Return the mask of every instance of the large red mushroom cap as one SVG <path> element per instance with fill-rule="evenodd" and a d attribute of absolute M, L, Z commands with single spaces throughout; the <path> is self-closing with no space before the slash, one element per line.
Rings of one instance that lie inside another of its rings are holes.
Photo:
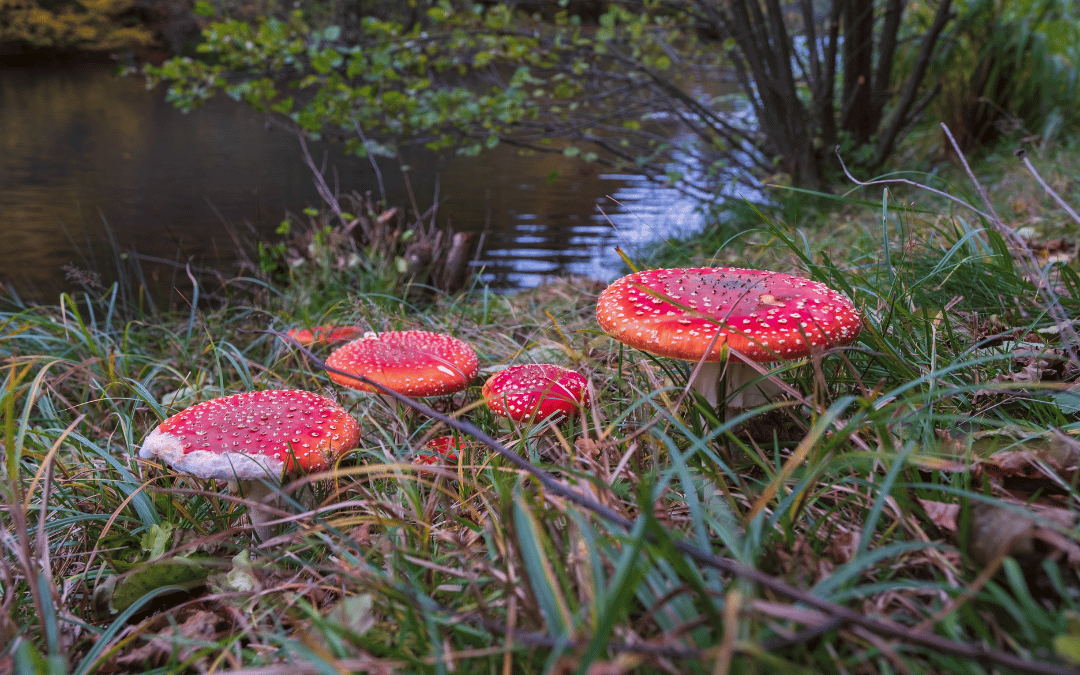
<path fill-rule="evenodd" d="M 358 445 L 360 425 L 340 405 L 328 398 L 302 390 L 268 390 L 235 394 L 196 404 L 166 419 L 146 437 L 139 452 L 141 458 L 159 458 L 176 470 L 199 477 L 234 481 L 251 481 L 264 478 L 277 479 L 284 473 L 317 471 L 327 467 L 335 458 Z"/>
<path fill-rule="evenodd" d="M 477 375 L 479 368 L 477 356 L 469 345 L 449 335 L 420 331 L 403 331 L 399 332 L 370 333 L 333 351 L 326 360 L 327 366 L 345 372 L 364 376 L 394 391 L 407 396 L 422 397 L 450 394 L 466 388 Z M 375 388 L 351 377 L 328 371 L 329 377 L 338 384 L 364 391 L 376 392 Z"/>
<path fill-rule="evenodd" d="M 505 368 L 488 379 L 482 389 L 482 394 L 493 412 L 516 421 L 526 421 L 539 422 L 559 413 L 571 417 L 590 404 L 586 378 L 577 372 L 552 364 L 523 364 Z"/>
<path fill-rule="evenodd" d="M 851 344 L 861 330 L 861 319 L 849 298 L 820 283 L 792 275 L 739 268 L 655 269 L 631 274 L 612 283 L 597 299 L 597 319 L 602 329 L 625 344 L 658 355 L 693 361 L 705 360 L 690 385 L 713 406 L 720 401 L 720 382 L 726 380 L 729 412 L 755 406 L 782 395 L 783 389 L 771 378 L 761 378 L 755 369 L 741 360 L 764 362 L 805 357 L 814 349 Z M 724 361 L 725 346 L 742 357 Z"/>
<path fill-rule="evenodd" d="M 851 301 L 843 294 L 820 283 L 792 275 L 740 268 L 698 268 L 694 269 L 660 269 L 634 273 L 617 280 L 600 294 L 597 305 L 597 321 L 606 332 L 627 345 L 659 355 L 689 360 L 721 361 L 725 344 L 749 360 L 761 362 L 804 357 L 814 348 L 851 344 L 861 330 L 861 320 Z"/>
<path fill-rule="evenodd" d="M 364 327 L 358 326 L 346 326 L 320 325 L 309 329 L 305 328 L 296 328 L 288 330 L 286 335 L 304 346 L 352 340 L 361 336 L 366 332 Z"/>

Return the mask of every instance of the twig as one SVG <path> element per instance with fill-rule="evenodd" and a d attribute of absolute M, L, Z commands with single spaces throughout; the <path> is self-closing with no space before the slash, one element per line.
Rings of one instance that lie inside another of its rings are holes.
<path fill-rule="evenodd" d="M 1015 154 L 1024 164 L 1032 175 L 1044 190 L 1048 194 L 1080 225 L 1080 215 L 1074 210 L 1061 198 L 1059 194 L 1048 185 L 1034 167 L 1029 159 L 1025 150 L 1022 148 L 1017 150 Z"/>
<path fill-rule="evenodd" d="M 1046 270 L 1040 264 L 1028 243 L 1019 236 L 1014 229 L 1006 225 L 996 213 L 982 185 L 972 171 L 963 153 L 948 127 L 942 122 L 942 128 L 984 203 L 992 215 L 989 222 L 1001 236 L 1009 241 L 1022 257 L 1033 275 L 1039 272 L 1040 278 L 1036 285 L 1037 289 L 1044 287 L 1050 301 L 1046 307 L 1061 333 L 1063 347 L 1073 364 L 1078 362 L 1077 346 L 1080 342 L 1080 338 L 1071 321 L 1063 309 L 1058 296 L 1052 285 L 1046 277 Z"/>
<path fill-rule="evenodd" d="M 383 204 L 387 204 L 387 195 L 381 171 L 378 165 L 375 157 L 368 144 L 368 140 L 361 128 L 358 121 L 354 119 L 354 127 L 357 135 L 363 144 L 368 158 L 375 173 L 380 192 L 380 196 Z"/>
<path fill-rule="evenodd" d="M 856 611 L 824 599 L 732 559 L 721 557 L 684 541 L 672 538 L 672 544 L 678 551 L 699 563 L 753 582 L 789 599 L 828 613 L 837 624 L 850 624 L 881 636 L 910 643 L 937 653 L 968 659 L 985 664 L 992 664 L 1035 675 L 1076 675 L 1073 669 L 1044 662 L 1028 661 L 1009 653 L 982 645 L 968 645 L 925 632 L 915 633 L 907 626 L 869 618 Z M 293 339 L 279 332 L 267 330 L 297 348 L 319 368 L 358 380 L 423 415 L 473 437 L 491 449 L 516 468 L 530 475 L 546 490 L 590 512 L 628 532 L 634 530 L 635 523 L 583 494 L 561 484 L 550 474 L 507 449 L 498 441 L 471 423 L 442 414 L 361 374 L 342 371 L 331 367 Z"/>
<path fill-rule="evenodd" d="M 947 199 L 953 201 L 967 209 L 988 220 L 992 219 L 991 215 L 983 212 L 964 200 L 932 187 L 906 179 L 900 178 L 881 179 L 869 181 L 860 181 L 851 174 L 846 166 L 840 153 L 840 146 L 835 146 L 835 152 L 846 177 L 855 184 L 859 186 L 887 185 L 892 184 L 904 184 L 920 188 Z"/>

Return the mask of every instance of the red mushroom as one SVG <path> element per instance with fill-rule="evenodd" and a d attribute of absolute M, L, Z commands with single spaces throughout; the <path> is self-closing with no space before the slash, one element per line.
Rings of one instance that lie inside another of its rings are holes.
<path fill-rule="evenodd" d="M 309 329 L 303 328 L 296 328 L 288 330 L 286 335 L 304 346 L 308 346 L 356 339 L 365 333 L 365 328 L 360 326 L 346 326 L 320 325 Z"/>
<path fill-rule="evenodd" d="M 522 364 L 508 367 L 491 376 L 483 385 L 482 394 L 490 409 L 496 414 L 516 421 L 539 422 L 558 414 L 572 417 L 590 404 L 586 378 L 577 372 L 552 364 Z"/>
<path fill-rule="evenodd" d="M 479 367 L 477 356 L 469 345 L 449 335 L 420 331 L 404 331 L 398 332 L 370 333 L 333 351 L 326 360 L 326 365 L 340 371 L 364 376 L 400 394 L 415 397 L 423 397 L 450 394 L 466 388 L 477 375 Z M 329 377 L 338 384 L 364 391 L 377 392 L 375 388 L 355 378 L 328 371 Z"/>
<path fill-rule="evenodd" d="M 458 453 L 464 453 L 473 448 L 478 448 L 479 445 L 460 436 L 448 435 L 437 437 L 427 442 L 422 450 L 413 455 L 413 463 L 432 465 L 445 462 L 456 463 L 458 459 Z"/>
<path fill-rule="evenodd" d="M 751 408 L 783 393 L 779 387 L 767 380 L 756 382 L 763 395 L 743 394 L 749 384 L 759 379 L 758 372 L 744 361 L 765 362 L 805 357 L 814 349 L 851 344 L 860 332 L 862 320 L 847 296 L 818 282 L 786 274 L 738 268 L 701 268 L 693 269 L 661 269 L 633 273 L 614 282 L 599 295 L 596 313 L 600 326 L 619 341 L 654 354 L 693 361 L 705 360 L 691 386 L 715 406 L 719 398 L 719 383 L 723 374 L 725 347 L 733 354 L 727 364 L 728 408 L 735 409 Z"/>
<path fill-rule="evenodd" d="M 196 404 L 166 419 L 144 439 L 138 455 L 144 459 L 159 458 L 175 470 L 203 479 L 214 479 L 237 482 L 245 495 L 259 503 L 270 504 L 271 491 L 266 482 L 277 482 L 285 474 L 314 472 L 326 468 L 339 456 L 358 445 L 359 425 L 346 410 L 332 400 L 310 392 L 297 390 L 268 390 L 235 394 Z M 263 509 L 253 508 L 248 512 L 257 533 L 262 539 L 268 534 L 267 515 Z"/>

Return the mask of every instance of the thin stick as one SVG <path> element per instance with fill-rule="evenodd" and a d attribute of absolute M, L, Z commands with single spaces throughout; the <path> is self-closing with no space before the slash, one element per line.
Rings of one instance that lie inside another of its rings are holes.
<path fill-rule="evenodd" d="M 1048 194 L 1080 225 L 1080 216 L 1072 209 L 1070 205 L 1063 200 L 1058 193 L 1047 184 L 1032 164 L 1023 148 L 1016 151 L 1016 155 L 1025 165 L 1029 171 L 1044 190 Z"/>
<path fill-rule="evenodd" d="M 853 176 L 847 168 L 840 154 L 840 146 L 836 146 L 835 151 L 845 176 L 851 181 L 859 186 L 887 185 L 892 184 L 904 184 L 920 188 L 952 201 L 970 210 L 988 220 L 992 220 L 993 216 L 978 209 L 964 200 L 932 187 L 906 179 L 898 178 L 871 180 L 873 181 L 860 181 Z"/>

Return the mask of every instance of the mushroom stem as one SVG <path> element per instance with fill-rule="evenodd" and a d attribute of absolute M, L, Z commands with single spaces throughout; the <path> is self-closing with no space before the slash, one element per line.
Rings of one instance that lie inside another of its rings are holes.
<path fill-rule="evenodd" d="M 743 362 L 730 361 L 727 370 L 727 404 L 729 409 L 743 410 L 756 407 L 785 397 L 784 389 L 776 383 L 772 376 L 762 376 L 760 372 L 752 366 Z"/>
<path fill-rule="evenodd" d="M 726 381 L 726 411 L 728 417 L 738 414 L 747 409 L 759 406 L 784 396 L 784 390 L 769 377 L 763 378 L 757 369 L 747 363 L 731 359 L 727 363 L 720 361 L 702 363 L 690 385 L 692 389 L 702 395 L 714 409 L 720 400 L 720 391 L 721 383 Z"/>
<path fill-rule="evenodd" d="M 696 366 L 697 370 L 690 383 L 691 388 L 705 398 L 711 407 L 715 408 L 719 400 L 719 388 L 722 381 L 724 363 L 717 361 L 711 362 L 707 361 Z"/>
<path fill-rule="evenodd" d="M 270 538 L 274 532 L 274 526 L 270 524 L 274 517 L 270 509 L 281 504 L 281 495 L 265 480 L 258 479 L 239 481 L 235 484 L 243 497 L 250 502 L 248 506 L 248 516 L 257 540 L 262 541 Z"/>

